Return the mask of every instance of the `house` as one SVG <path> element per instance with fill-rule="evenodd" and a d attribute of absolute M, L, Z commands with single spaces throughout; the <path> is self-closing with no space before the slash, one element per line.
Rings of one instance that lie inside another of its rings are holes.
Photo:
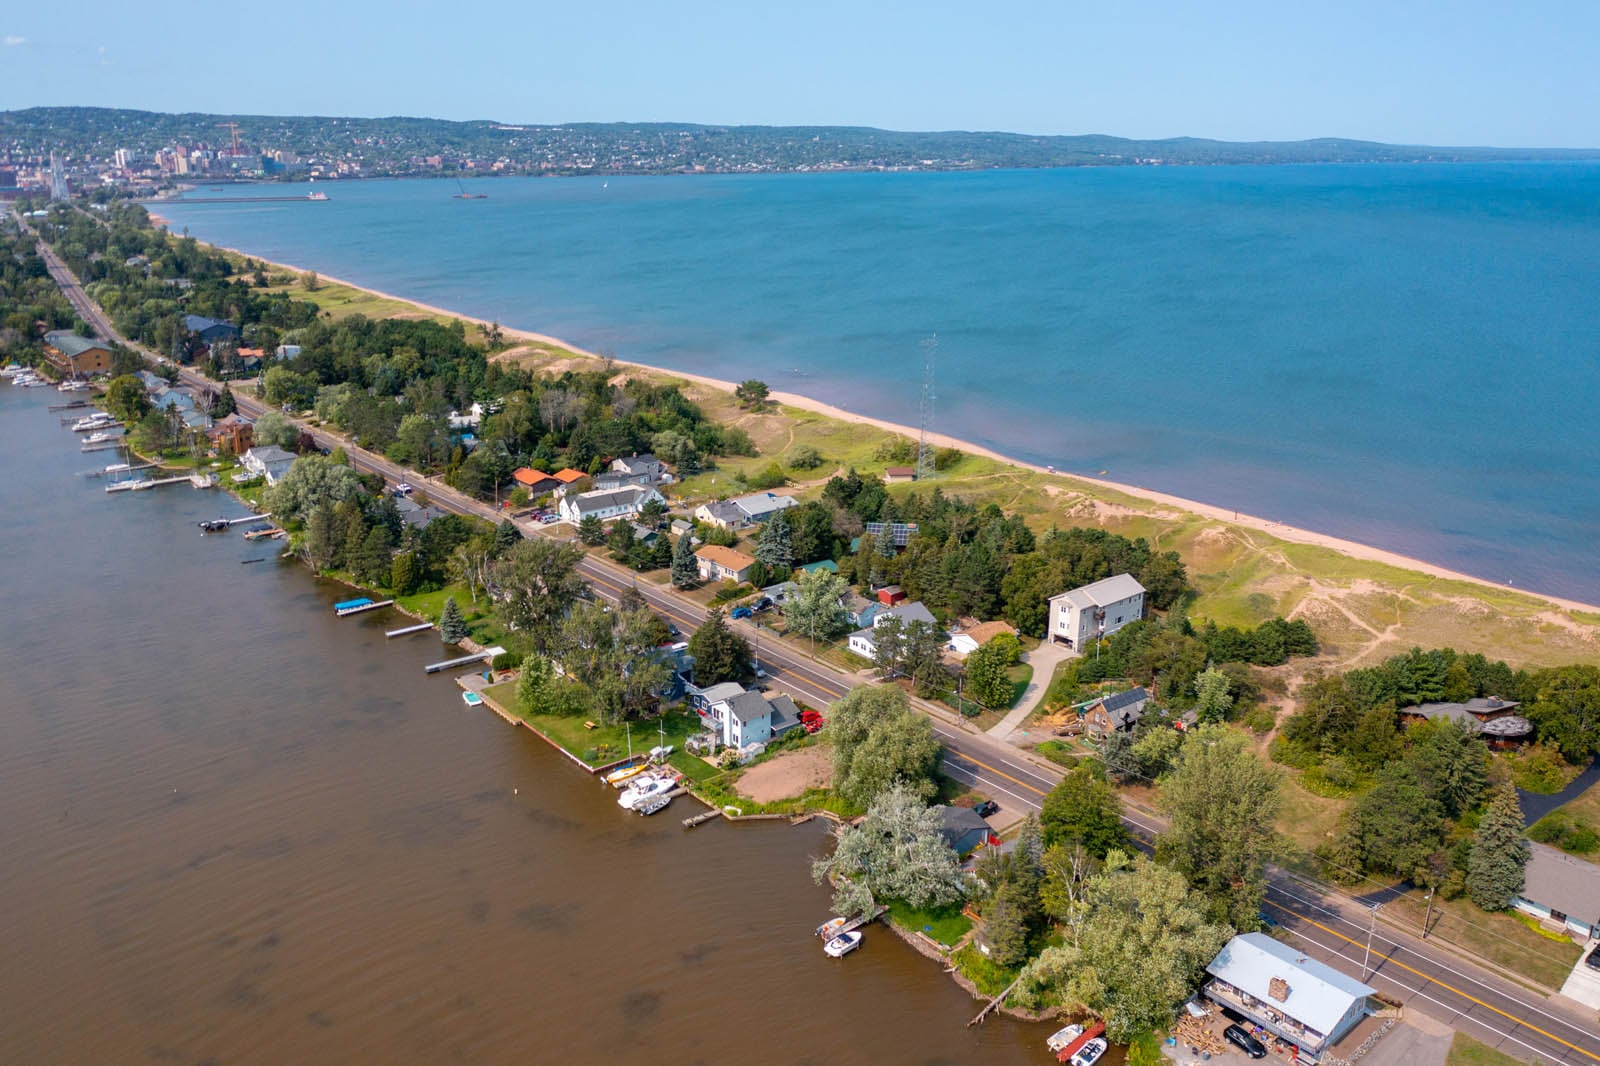
<path fill-rule="evenodd" d="M 585 473 L 571 468 L 565 468 L 551 475 L 553 478 L 566 487 L 589 476 Z"/>
<path fill-rule="evenodd" d="M 237 354 L 243 367 L 248 370 L 255 370 L 260 368 L 265 354 L 264 350 L 259 348 L 241 347 L 237 349 Z"/>
<path fill-rule="evenodd" d="M 699 506 L 694 513 L 695 519 L 708 525 L 729 530 L 742 529 L 746 523 L 745 513 L 730 501 L 715 501 Z"/>
<path fill-rule="evenodd" d="M 670 524 L 670 532 L 675 537 L 679 537 L 686 534 L 691 534 L 695 525 L 692 520 L 683 518 L 674 518 Z"/>
<path fill-rule="evenodd" d="M 45 356 L 48 362 L 69 377 L 86 377 L 96 374 L 108 374 L 111 369 L 112 354 L 109 345 L 97 339 L 85 338 L 66 330 L 56 330 L 44 334 Z"/>
<path fill-rule="evenodd" d="M 924 622 L 937 629 L 938 625 L 936 618 L 920 601 L 914 601 L 891 608 L 880 609 L 874 614 L 870 625 L 848 635 L 847 644 L 850 651 L 865 658 L 876 661 L 877 653 L 875 630 L 891 618 L 897 618 L 904 626 L 914 622 Z"/>
<path fill-rule="evenodd" d="M 820 560 L 805 564 L 796 568 L 797 572 L 815 573 L 821 571 L 836 574 L 840 571 L 838 565 L 834 560 Z"/>
<path fill-rule="evenodd" d="M 919 532 L 919 523 L 873 521 L 864 524 L 864 533 L 873 537 L 880 543 L 886 536 L 895 548 L 905 548 L 909 543 L 910 539 Z M 859 546 L 853 546 L 853 551 Z"/>
<path fill-rule="evenodd" d="M 750 525 L 763 523 L 777 512 L 798 506 L 798 501 L 790 496 L 780 496 L 768 491 L 735 498 L 730 501 L 745 517 L 745 524 Z"/>
<path fill-rule="evenodd" d="M 875 600 L 869 599 L 855 592 L 851 592 L 844 597 L 842 604 L 846 612 L 848 621 L 858 627 L 867 627 L 871 625 L 873 618 L 884 607 Z"/>
<path fill-rule="evenodd" d="M 1541 920 L 1562 926 L 1564 930 L 1587 939 L 1600 938 L 1600 866 L 1577 858 L 1548 845 L 1532 842 L 1530 856 L 1525 868 L 1525 883 L 1520 895 L 1512 900 L 1512 906 Z"/>
<path fill-rule="evenodd" d="M 960 856 L 964 856 L 978 847 L 987 844 L 998 844 L 999 840 L 985 820 L 970 807 L 943 805 L 934 808 L 941 820 L 940 835 L 945 844 Z"/>
<path fill-rule="evenodd" d="M 424 528 L 435 519 L 449 513 L 433 505 L 424 505 L 409 497 L 397 497 L 394 504 L 403 522 L 414 528 L 420 529 Z"/>
<path fill-rule="evenodd" d="M 963 658 L 1002 634 L 1016 635 L 1016 628 L 1003 621 L 992 621 L 973 626 L 966 630 L 952 635 L 950 645 L 951 649 L 959 656 Z"/>
<path fill-rule="evenodd" d="M 887 607 L 894 607 L 907 599 L 907 595 L 899 585 L 888 585 L 877 590 L 876 597 L 881 604 Z"/>
<path fill-rule="evenodd" d="M 293 344 L 280 344 L 274 350 L 274 356 L 276 360 L 283 361 L 295 358 L 301 354 L 302 346 Z"/>
<path fill-rule="evenodd" d="M 1115 632 L 1127 624 L 1143 617 L 1145 589 L 1129 574 L 1120 574 L 1049 598 L 1048 636 L 1051 640 L 1079 649 Z"/>
<path fill-rule="evenodd" d="M 800 725 L 799 710 L 790 697 L 782 694 L 769 698 L 759 691 L 740 691 L 709 704 L 702 715 L 723 746 L 740 749 L 752 744 L 764 744 Z"/>
<path fill-rule="evenodd" d="M 699 576 L 702 581 L 719 581 L 726 580 L 741 582 L 747 580 L 756 561 L 752 556 L 734 549 L 716 545 L 704 545 L 695 551 Z"/>
<path fill-rule="evenodd" d="M 782 582 L 762 588 L 761 592 L 763 597 L 771 601 L 773 605 L 781 607 L 787 600 L 798 593 L 799 587 L 795 581 L 787 580 Z"/>
<path fill-rule="evenodd" d="M 182 322 L 184 329 L 206 344 L 229 340 L 238 341 L 242 335 L 240 328 L 231 323 L 193 314 L 184 315 Z"/>
<path fill-rule="evenodd" d="M 1148 692 L 1141 687 L 1124 692 L 1100 698 L 1084 706 L 1080 712 L 1086 733 L 1103 738 L 1113 732 L 1130 732 L 1141 718 L 1149 697 Z"/>
<path fill-rule="evenodd" d="M 675 702 L 683 699 L 692 687 L 695 659 L 688 651 L 687 642 L 678 642 L 661 646 L 656 649 L 656 656 L 672 666 L 672 677 L 657 694 L 666 702 Z"/>
<path fill-rule="evenodd" d="M 1204 995 L 1219 1005 L 1236 1012 L 1297 1047 L 1297 1061 L 1318 1061 L 1371 1011 L 1372 988 L 1262 933 L 1255 932 L 1233 937 L 1206 968 L 1212 979 L 1203 988 Z"/>
<path fill-rule="evenodd" d="M 892 466 L 886 468 L 884 472 L 884 482 L 891 484 L 915 481 L 916 475 L 916 468 L 911 466 Z"/>
<path fill-rule="evenodd" d="M 235 412 L 215 421 L 206 431 L 209 440 L 223 454 L 242 455 L 250 449 L 253 443 L 253 421 Z"/>
<path fill-rule="evenodd" d="M 241 458 L 241 463 L 247 471 L 254 475 L 264 477 L 269 485 L 276 485 L 281 478 L 297 459 L 296 455 L 276 446 L 252 447 Z"/>
<path fill-rule="evenodd" d="M 1447 720 L 1466 723 L 1472 731 L 1485 737 L 1493 747 L 1507 747 L 1527 739 L 1534 731 L 1533 725 L 1527 718 L 1511 713 L 1521 704 L 1496 698 L 1475 697 L 1463 703 L 1451 702 L 1433 702 L 1399 708 L 1402 723 L 1409 723 L 1427 720 Z"/>
<path fill-rule="evenodd" d="M 550 475 L 533 468 L 524 467 L 513 470 L 512 477 L 516 484 L 528 490 L 530 496 L 535 497 L 552 492 L 563 484 Z"/>
<path fill-rule="evenodd" d="M 664 500 L 655 489 L 636 486 L 631 486 L 611 491 L 599 490 L 564 496 L 559 506 L 561 517 L 575 525 L 591 515 L 603 521 L 620 517 L 634 518 L 646 502 L 653 499 L 664 504 Z"/>
<path fill-rule="evenodd" d="M 744 691 L 743 686 L 733 682 L 723 682 L 700 689 L 692 684 L 687 686 L 685 699 L 690 708 L 705 715 L 714 704 L 732 699 Z"/>
<path fill-rule="evenodd" d="M 485 413 L 484 405 L 480 402 L 474 402 L 465 413 L 452 409 L 447 416 L 447 426 L 449 430 L 455 433 L 469 432 L 478 428 Z"/>
<path fill-rule="evenodd" d="M 611 464 L 610 471 L 628 478 L 630 483 L 655 486 L 669 483 L 674 479 L 663 462 L 653 455 L 647 454 L 615 459 Z"/>

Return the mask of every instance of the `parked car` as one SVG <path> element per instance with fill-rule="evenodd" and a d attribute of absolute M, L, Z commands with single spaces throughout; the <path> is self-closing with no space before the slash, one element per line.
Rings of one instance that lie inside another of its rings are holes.
<path fill-rule="evenodd" d="M 1264 1044 L 1240 1026 L 1236 1024 L 1227 1027 L 1224 1032 L 1224 1039 L 1238 1048 L 1252 1058 L 1264 1058 L 1267 1054 L 1267 1050 Z"/>
<path fill-rule="evenodd" d="M 670 636 L 676 638 L 680 636 L 681 634 L 679 627 L 673 622 L 669 620 L 666 623 L 666 628 Z"/>
<path fill-rule="evenodd" d="M 1585 960 L 1587 966 L 1593 969 L 1600 970 L 1600 946 L 1596 946 L 1588 955 Z"/>
<path fill-rule="evenodd" d="M 546 514 L 538 520 L 543 524 L 549 524 L 554 523 L 560 520 L 559 515 L 551 514 Z"/>
<path fill-rule="evenodd" d="M 396 496 L 403 497 L 408 497 L 413 493 L 414 489 L 407 481 L 402 481 L 395 485 L 394 492 Z"/>
<path fill-rule="evenodd" d="M 729 615 L 730 619 L 743 619 L 752 617 L 754 612 L 749 606 L 742 606 L 733 609 Z"/>
<path fill-rule="evenodd" d="M 974 811 L 981 817 L 987 818 L 998 812 L 1000 808 L 998 803 L 992 800 L 986 800 L 974 806 Z"/>

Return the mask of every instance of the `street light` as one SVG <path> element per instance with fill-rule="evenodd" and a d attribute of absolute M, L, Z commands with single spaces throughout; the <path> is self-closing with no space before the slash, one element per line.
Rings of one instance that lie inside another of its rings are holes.
<path fill-rule="evenodd" d="M 1373 936 L 1375 929 L 1376 914 L 1382 903 L 1372 903 L 1370 911 L 1369 933 L 1363 963 L 1363 982 L 1367 979 L 1370 974 L 1369 963 Z"/>

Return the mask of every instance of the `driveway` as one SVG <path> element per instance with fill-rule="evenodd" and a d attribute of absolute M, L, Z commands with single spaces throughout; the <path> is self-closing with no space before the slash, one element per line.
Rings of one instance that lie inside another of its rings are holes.
<path fill-rule="evenodd" d="M 1058 664 L 1077 655 L 1076 651 L 1047 640 L 1034 650 L 1023 654 L 1022 661 L 1033 667 L 1032 677 L 1019 702 L 1002 720 L 988 730 L 988 735 L 998 740 L 1007 740 L 1014 730 L 1021 725 L 1042 701 Z"/>

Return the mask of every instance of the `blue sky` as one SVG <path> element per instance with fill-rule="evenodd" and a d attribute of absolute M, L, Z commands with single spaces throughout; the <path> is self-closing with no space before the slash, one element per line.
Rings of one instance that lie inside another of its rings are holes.
<path fill-rule="evenodd" d="M 682 121 L 713 123 L 867 125 L 898 129 L 999 129 L 1035 133 L 1107 133 L 1137 137 L 1188 135 L 1238 140 L 1340 136 L 1409 143 L 1600 147 L 1600 3 L 1352 0 L 1338 3 L 1026 0 L 889 2 L 817 0 L 778 4 L 648 0 L 473 0 L 448 4 L 402 0 L 353 0 L 193 3 L 61 0 L 9 5 L 0 14 L 0 108 L 73 103 L 175 111 L 492 118 L 511 122 Z"/>

